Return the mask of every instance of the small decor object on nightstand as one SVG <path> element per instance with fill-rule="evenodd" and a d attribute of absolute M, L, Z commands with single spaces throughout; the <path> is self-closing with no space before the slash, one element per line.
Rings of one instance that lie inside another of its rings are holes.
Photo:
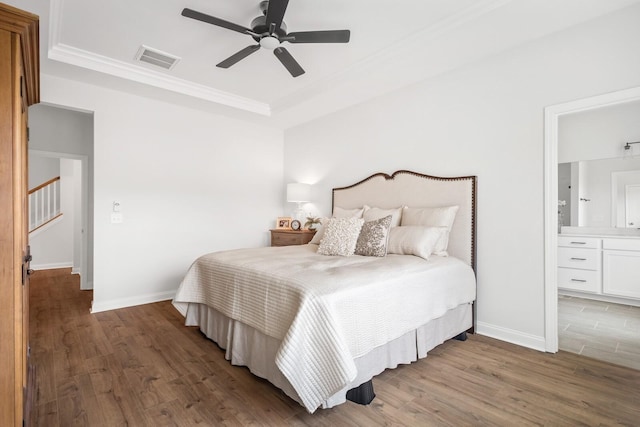
<path fill-rule="evenodd" d="M 290 217 L 278 217 L 276 223 L 276 229 L 291 229 L 291 222 L 292 218 Z"/>
<path fill-rule="evenodd" d="M 321 218 L 317 217 L 307 217 L 307 221 L 305 222 L 304 227 L 306 229 L 316 229 L 320 226 L 321 222 Z"/>
<path fill-rule="evenodd" d="M 295 219 L 291 221 L 291 229 L 296 231 L 300 230 L 301 226 L 301 224 L 299 220 Z"/>

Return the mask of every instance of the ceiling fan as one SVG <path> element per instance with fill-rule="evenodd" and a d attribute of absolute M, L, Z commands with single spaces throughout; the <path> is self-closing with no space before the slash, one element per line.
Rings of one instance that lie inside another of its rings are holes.
<path fill-rule="evenodd" d="M 302 75 L 305 71 L 285 48 L 280 45 L 284 42 L 295 43 L 348 43 L 350 38 L 350 30 L 311 31 L 287 33 L 283 19 L 289 0 L 263 0 L 259 5 L 263 15 L 256 18 L 251 22 L 251 29 L 187 8 L 183 9 L 182 16 L 194 19 L 234 31 L 251 36 L 258 44 L 248 46 L 216 65 L 221 68 L 228 68 L 255 52 L 262 47 L 273 51 L 275 55 L 294 78 Z"/>

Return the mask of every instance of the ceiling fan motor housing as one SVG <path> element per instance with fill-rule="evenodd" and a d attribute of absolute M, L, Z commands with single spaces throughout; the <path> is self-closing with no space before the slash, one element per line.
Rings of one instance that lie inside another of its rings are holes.
<path fill-rule="evenodd" d="M 266 16 L 262 15 L 252 20 L 251 24 L 251 28 L 254 33 L 260 34 L 269 33 L 269 27 L 266 22 Z M 286 25 L 284 21 L 283 21 L 278 29 L 273 33 L 279 37 L 286 36 Z M 253 36 L 257 42 L 261 38 Z"/>
<path fill-rule="evenodd" d="M 265 15 L 267 14 L 268 7 L 269 3 L 269 0 L 264 0 L 260 2 L 259 7 L 262 13 Z"/>

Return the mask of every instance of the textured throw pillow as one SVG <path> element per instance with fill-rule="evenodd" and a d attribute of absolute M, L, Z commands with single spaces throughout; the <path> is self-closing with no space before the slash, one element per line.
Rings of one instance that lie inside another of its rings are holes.
<path fill-rule="evenodd" d="M 387 245 L 389 237 L 389 232 L 391 227 L 392 215 L 389 215 L 385 217 L 371 221 L 364 222 L 356 243 L 355 255 L 382 257 L 386 256 L 387 252 Z"/>
<path fill-rule="evenodd" d="M 388 254 L 413 255 L 418 256 L 428 261 L 430 256 L 434 251 L 436 244 L 446 230 L 446 227 L 399 226 L 391 228 L 388 246 Z"/>
<path fill-rule="evenodd" d="M 349 209 L 345 209 L 340 207 L 334 207 L 333 214 L 333 218 L 362 218 L 363 214 L 364 208 Z"/>
<path fill-rule="evenodd" d="M 333 218 L 328 221 L 324 235 L 319 245 L 317 253 L 323 255 L 329 255 L 350 256 L 354 254 L 357 240 L 364 222 L 362 218 Z"/>
<path fill-rule="evenodd" d="M 374 207 L 370 207 L 365 205 L 364 208 L 363 219 L 367 222 L 383 218 L 389 215 L 392 215 L 391 227 L 399 226 L 401 222 L 402 207 L 391 209 L 383 209 Z"/>
<path fill-rule="evenodd" d="M 326 227 L 327 222 L 328 224 L 329 218 L 321 218 L 320 221 L 320 225 L 316 228 L 316 232 L 313 237 L 311 241 L 308 243 L 313 244 L 320 244 L 324 235 Z"/>
<path fill-rule="evenodd" d="M 435 255 L 448 256 L 447 250 L 450 232 L 454 222 L 456 214 L 459 208 L 458 206 L 450 206 L 446 207 L 437 207 L 417 208 L 403 207 L 401 226 L 417 226 L 440 227 L 446 227 L 447 232 L 443 233 L 434 250 Z"/>

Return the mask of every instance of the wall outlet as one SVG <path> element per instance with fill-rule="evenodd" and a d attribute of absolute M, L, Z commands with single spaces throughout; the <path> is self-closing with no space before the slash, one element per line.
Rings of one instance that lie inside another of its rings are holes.
<path fill-rule="evenodd" d="M 112 224 L 121 223 L 123 222 L 123 217 L 122 213 L 111 213 L 111 222 Z"/>

